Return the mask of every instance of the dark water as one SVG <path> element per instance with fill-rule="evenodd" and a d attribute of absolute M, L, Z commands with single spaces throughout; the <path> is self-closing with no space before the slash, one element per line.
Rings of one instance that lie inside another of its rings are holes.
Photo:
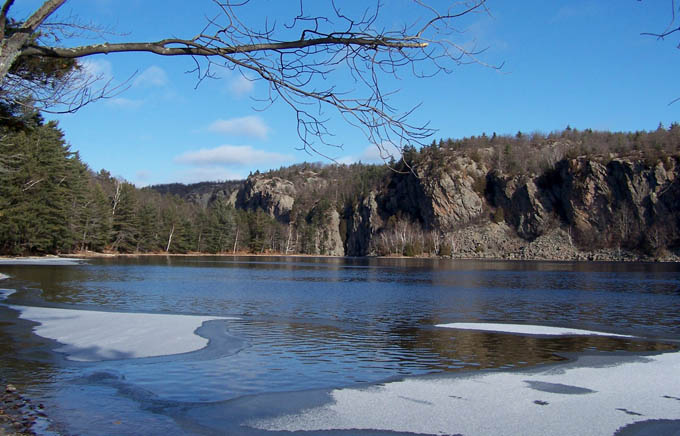
<path fill-rule="evenodd" d="M 490 262 L 435 260 L 255 258 L 185 258 L 176 257 L 93 261 L 78 266 L 0 265 L 0 272 L 13 276 L 0 287 L 18 290 L 9 303 L 113 311 L 234 316 L 240 320 L 208 323 L 206 334 L 228 336 L 228 346 L 215 343 L 205 351 L 168 357 L 89 363 L 70 362 L 51 350 L 55 344 L 30 333 L 31 323 L 17 319 L 16 311 L 0 306 L 1 374 L 47 405 L 56 430 L 66 434 L 259 434 L 239 425 L 253 417 L 271 415 L 283 410 L 295 410 L 324 400 L 324 389 L 377 382 L 393 378 L 449 371 L 518 368 L 563 360 L 561 353 L 603 351 L 636 353 L 671 350 L 680 337 L 680 266 L 665 264 Z M 434 327 L 439 323 L 479 321 L 534 324 L 571 327 L 639 336 L 645 338 L 577 337 L 549 338 L 454 330 Z"/>

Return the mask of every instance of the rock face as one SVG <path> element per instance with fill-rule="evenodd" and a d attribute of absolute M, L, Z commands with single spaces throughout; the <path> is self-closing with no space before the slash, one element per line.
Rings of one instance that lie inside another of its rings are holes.
<path fill-rule="evenodd" d="M 254 210 L 261 209 L 271 216 L 284 223 L 289 223 L 291 218 L 290 214 L 295 203 L 296 189 L 292 182 L 277 177 L 267 178 L 259 174 L 247 178 L 238 192 L 236 196 L 235 207 L 247 210 Z"/>
<path fill-rule="evenodd" d="M 548 258 L 573 258 L 577 250 L 574 243 L 584 249 L 597 249 L 614 246 L 645 250 L 677 244 L 680 231 L 680 171 L 677 158 L 666 158 L 650 165 L 643 160 L 614 159 L 606 163 L 584 157 L 561 160 L 551 169 L 541 174 L 508 175 L 495 171 L 488 171 L 468 158 L 460 158 L 437 172 L 427 169 L 414 170 L 415 174 L 395 175 L 383 192 L 372 192 L 355 205 L 348 213 L 346 253 L 350 255 L 372 255 L 371 241 L 379 237 L 390 217 L 398 215 L 420 223 L 426 229 L 452 235 L 451 246 L 469 254 L 490 253 L 491 257 L 504 257 L 506 252 L 514 252 L 513 258 L 540 257 L 537 253 L 550 250 L 550 241 L 558 241 L 564 253 L 553 252 Z M 494 218 L 507 225 L 507 231 L 491 225 Z M 566 229 L 556 237 L 555 229 Z M 525 245 L 539 239 L 544 242 Z"/>
<path fill-rule="evenodd" d="M 678 207 L 678 166 L 675 158 L 657 162 L 651 166 L 642 161 L 635 161 L 623 159 L 614 159 L 605 165 L 581 158 L 563 161 L 558 164 L 560 201 L 558 205 L 562 211 L 564 221 L 581 233 L 594 235 L 599 234 L 606 239 L 655 244 L 661 241 L 654 241 L 661 229 L 665 239 L 677 233 L 680 211 Z M 676 206 L 670 206 L 672 197 Z"/>
<path fill-rule="evenodd" d="M 533 240 L 558 225 L 571 227 L 582 242 L 599 245 L 622 242 L 632 246 L 649 243 L 658 245 L 661 241 L 647 240 L 660 234 L 660 227 L 664 226 L 664 239 L 677 233 L 680 209 L 671 205 L 671 198 L 678 202 L 678 167 L 676 159 L 666 159 L 651 166 L 642 161 L 615 159 L 605 164 L 582 157 L 558 162 L 554 169 L 539 176 L 525 176 L 505 177 L 497 172 L 488 175 L 487 196 L 491 206 L 503 209 L 505 220 L 515 228 L 519 237 L 528 240 Z"/>
<path fill-rule="evenodd" d="M 469 158 L 459 157 L 451 164 L 447 165 L 447 171 L 441 171 L 432 175 L 423 170 L 415 172 L 418 176 L 416 180 L 418 196 L 418 204 L 426 226 L 432 228 L 451 229 L 471 221 L 480 216 L 483 211 L 483 189 L 477 187 L 478 191 L 475 190 L 475 185 L 486 176 L 486 168 L 480 167 Z"/>
<path fill-rule="evenodd" d="M 438 161 L 434 158 L 426 159 L 408 173 L 389 173 L 368 192 L 345 201 L 344 210 L 339 214 L 338 189 L 333 188 L 339 177 L 325 178 L 320 170 L 305 170 L 295 174 L 292 180 L 260 174 L 251 176 L 237 187 L 226 186 L 214 191 L 209 203 L 219 198 L 241 209 L 262 210 L 283 224 L 289 224 L 289 244 L 294 241 L 297 252 L 319 254 L 361 256 L 378 254 L 377 243 L 395 235 L 399 228 L 422 231 L 422 242 L 428 237 L 451 248 L 453 255 L 477 257 L 540 258 L 540 253 L 555 259 L 580 258 L 577 250 L 607 250 L 617 247 L 619 258 L 621 248 L 652 253 L 680 245 L 680 157 L 665 157 L 654 160 L 639 158 L 590 158 L 582 156 L 558 161 L 550 169 L 538 174 L 505 174 L 497 170 L 489 170 L 485 165 L 461 154 Z M 201 203 L 205 203 L 205 194 L 201 185 Z M 610 253 L 597 258 L 613 258 Z"/>
<path fill-rule="evenodd" d="M 487 175 L 487 197 L 493 207 L 500 208 L 504 211 L 505 220 L 515 228 L 518 235 L 523 239 L 532 240 L 544 233 L 551 225 L 554 209 L 554 193 L 550 190 L 541 188 L 542 180 L 524 176 L 505 177 L 497 172 L 492 172 Z"/>
<path fill-rule="evenodd" d="M 340 234 L 340 215 L 334 208 L 323 212 L 323 222 L 314 228 L 313 250 L 310 250 L 310 254 L 316 254 L 336 256 L 345 256 L 345 251 L 342 238 Z"/>
<path fill-rule="evenodd" d="M 297 187 L 293 182 L 279 177 L 270 177 L 260 174 L 250 176 L 243 184 L 236 195 L 234 204 L 237 208 L 254 211 L 260 209 L 281 223 L 295 225 L 294 219 L 305 221 L 304 243 L 305 253 L 312 254 L 343 256 L 345 252 L 343 241 L 340 231 L 340 215 L 328 201 L 322 202 L 320 198 L 313 198 L 311 207 L 308 212 L 293 217 L 292 213 L 300 192 L 308 193 L 320 188 L 324 188 L 327 182 L 310 170 L 300 176 L 302 176 Z M 295 238 L 300 244 L 300 234 Z"/>
<path fill-rule="evenodd" d="M 359 256 L 376 255 L 371 246 L 371 241 L 383 225 L 378 209 L 375 192 L 371 191 L 367 196 L 363 198 L 360 202 L 347 212 L 348 216 L 346 243 L 346 254 L 352 256 Z"/>
<path fill-rule="evenodd" d="M 557 180 L 560 204 L 564 220 L 581 232 L 604 231 L 612 217 L 612 205 L 615 199 L 608 181 L 609 176 L 607 167 L 597 162 L 585 159 L 571 159 L 559 163 L 556 169 L 559 175 Z"/>
<path fill-rule="evenodd" d="M 429 229 L 451 229 L 474 220 L 482 214 L 484 206 L 483 193 L 483 182 L 487 169 L 466 157 L 459 157 L 452 161 L 440 166 L 429 165 L 414 169 L 413 173 L 402 175 L 395 175 L 388 186 L 388 190 L 380 198 L 384 215 L 393 215 L 399 211 L 420 221 Z"/>

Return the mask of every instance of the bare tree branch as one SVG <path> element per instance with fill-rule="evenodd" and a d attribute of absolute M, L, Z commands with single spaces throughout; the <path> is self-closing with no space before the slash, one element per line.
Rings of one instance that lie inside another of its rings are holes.
<path fill-rule="evenodd" d="M 0 11 L 0 35 L 5 35 L 6 25 L 7 21 L 7 17 L 9 10 L 13 4 L 15 0 L 6 0 L 2 7 Z"/>
<path fill-rule="evenodd" d="M 412 8 L 406 15 L 412 20 L 399 27 L 390 27 L 392 18 L 383 18 L 387 7 L 379 0 L 373 0 L 366 3 L 298 0 L 289 17 L 281 17 L 282 25 L 265 17 L 260 25 L 244 21 L 243 17 L 259 16 L 258 4 L 249 0 L 211 0 L 217 11 L 194 38 L 168 38 L 153 42 L 114 42 L 70 47 L 33 38 L 14 48 L 17 52 L 4 74 L 0 68 L 0 85 L 6 101 L 14 95 L 30 96 L 31 103 L 40 101 L 44 107 L 49 105 L 49 95 L 22 77 L 8 73 L 17 60 L 72 60 L 94 55 L 130 52 L 143 52 L 166 56 L 187 56 L 193 59 L 198 83 L 214 76 L 215 67 L 237 70 L 249 80 L 259 81 L 268 85 L 268 95 L 260 102 L 265 108 L 279 101 L 290 107 L 296 115 L 299 136 L 304 150 L 322 155 L 319 146 L 337 145 L 328 126 L 332 112 L 359 130 L 386 155 L 385 143 L 400 147 L 421 143 L 435 132 L 427 125 L 410 122 L 417 105 L 402 111 L 393 106 L 391 100 L 399 90 L 386 88 L 384 82 L 409 76 L 419 79 L 450 72 L 457 66 L 472 62 L 496 69 L 477 58 L 484 50 L 477 50 L 473 42 L 462 40 L 463 31 L 455 26 L 463 17 L 477 13 L 487 13 L 484 0 L 456 1 L 444 6 L 419 0 L 404 2 Z M 57 86 L 60 104 L 71 99 L 65 110 L 75 110 L 90 101 L 106 97 L 110 84 L 93 93 L 90 81 L 77 82 L 78 68 L 72 68 L 73 77 L 62 77 L 64 84 Z M 21 27 L 36 29 L 50 25 L 45 20 L 66 0 L 47 0 Z M 351 76 L 351 84 L 342 90 L 337 86 Z M 11 54 L 1 52 L 0 65 Z"/>
<path fill-rule="evenodd" d="M 43 3 L 43 5 L 39 8 L 25 21 L 21 27 L 21 29 L 27 33 L 34 33 L 41 24 L 60 7 L 64 4 L 66 0 L 48 0 Z"/>
<path fill-rule="evenodd" d="M 674 28 L 676 18 L 675 13 L 676 11 L 675 0 L 670 0 L 671 12 L 671 18 L 668 25 L 664 31 L 660 33 L 656 33 L 644 32 L 640 35 L 647 36 L 653 36 L 659 39 L 664 39 L 668 36 L 676 32 L 680 31 L 680 27 Z M 677 47 L 680 48 L 680 45 Z"/>
<path fill-rule="evenodd" d="M 680 26 L 676 26 L 676 5 L 675 0 L 669 0 L 671 12 L 671 17 L 667 26 L 663 32 L 658 33 L 644 32 L 640 34 L 643 36 L 653 36 L 659 40 L 663 40 L 669 36 L 677 32 L 680 32 Z M 668 103 L 669 106 L 679 101 L 680 101 L 680 97 L 674 99 Z M 678 43 L 677 48 L 680 48 L 680 43 Z"/>

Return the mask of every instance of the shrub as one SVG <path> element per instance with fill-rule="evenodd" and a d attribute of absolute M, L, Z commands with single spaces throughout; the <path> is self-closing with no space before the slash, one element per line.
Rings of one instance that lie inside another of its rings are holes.
<path fill-rule="evenodd" d="M 498 207 L 492 216 L 492 220 L 494 223 L 499 224 L 505 221 L 504 212 L 503 208 L 499 207 Z"/>
<path fill-rule="evenodd" d="M 444 257 L 451 257 L 452 255 L 452 248 L 448 243 L 444 243 L 440 246 L 438 255 Z"/>
<path fill-rule="evenodd" d="M 408 243 L 404 246 L 403 255 L 409 257 L 420 255 L 423 253 L 423 249 L 422 245 L 418 242 L 413 242 L 415 243 Z"/>
<path fill-rule="evenodd" d="M 472 188 L 475 192 L 483 196 L 485 194 L 487 185 L 487 179 L 485 175 L 483 175 L 476 178 L 475 179 L 473 183 Z"/>

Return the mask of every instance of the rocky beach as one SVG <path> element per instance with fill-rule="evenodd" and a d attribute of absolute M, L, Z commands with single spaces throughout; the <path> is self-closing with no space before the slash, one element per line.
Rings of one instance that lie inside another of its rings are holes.
<path fill-rule="evenodd" d="M 11 436 L 34 435 L 33 429 L 36 422 L 47 418 L 42 404 L 33 404 L 31 400 L 22 396 L 22 395 L 14 385 L 5 382 L 0 379 L 0 384 L 3 390 L 0 396 L 0 436 Z"/>

